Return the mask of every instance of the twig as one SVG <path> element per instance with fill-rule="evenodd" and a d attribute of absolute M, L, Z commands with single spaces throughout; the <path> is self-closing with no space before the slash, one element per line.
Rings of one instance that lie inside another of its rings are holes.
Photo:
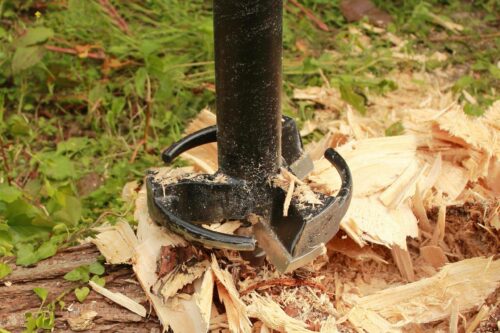
<path fill-rule="evenodd" d="M 315 23 L 318 28 L 323 31 L 328 32 L 330 31 L 329 27 L 320 19 L 315 15 L 312 11 L 305 7 L 296 0 L 289 0 L 289 1 L 303 12 L 311 21 Z"/>
<path fill-rule="evenodd" d="M 325 293 L 327 293 L 326 287 L 320 284 L 311 281 L 299 279 L 291 278 L 275 278 L 263 281 L 262 281 L 250 286 L 241 292 L 240 295 L 242 296 L 247 294 L 254 290 L 259 289 L 264 287 L 281 286 L 293 287 L 300 286 L 306 286 L 314 288 L 319 290 Z"/>
<path fill-rule="evenodd" d="M 101 5 L 119 28 L 121 30 L 126 34 L 129 34 L 130 32 L 128 25 L 124 19 L 121 16 L 113 5 L 107 0 L 98 0 Z"/>
<path fill-rule="evenodd" d="M 12 181 L 12 180 L 9 174 L 10 172 L 10 168 L 5 151 L 5 146 L 4 146 L 2 138 L 0 136 L 0 148 L 5 169 L 7 178 L 7 182 L 10 186 Z"/>
<path fill-rule="evenodd" d="M 45 45 L 45 49 L 54 52 L 69 54 L 78 56 L 80 54 L 79 53 L 76 49 L 72 48 L 64 48 L 51 45 Z M 101 60 L 106 59 L 106 58 L 105 54 L 101 52 L 102 53 L 90 53 L 86 54 L 86 58 L 98 59 Z"/>
<path fill-rule="evenodd" d="M 137 144 L 129 161 L 131 163 L 133 163 L 135 160 L 137 156 L 139 150 L 142 145 L 145 145 L 145 139 L 141 139 Z"/>

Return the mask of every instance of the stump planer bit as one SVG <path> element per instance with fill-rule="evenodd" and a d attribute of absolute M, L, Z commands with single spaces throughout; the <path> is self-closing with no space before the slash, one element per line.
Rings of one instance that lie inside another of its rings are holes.
<path fill-rule="evenodd" d="M 278 176 L 281 168 L 285 168 L 299 178 L 304 178 L 313 168 L 312 162 L 304 152 L 300 136 L 295 123 L 292 119 L 281 115 L 282 57 L 282 0 L 213 0 L 214 23 L 217 125 L 203 129 L 186 137 L 165 150 L 162 155 L 164 162 L 169 163 L 180 154 L 192 148 L 211 142 L 217 142 L 219 170 L 214 174 L 204 174 L 165 181 L 158 172 L 150 171 L 146 179 L 149 210 L 153 220 L 188 240 L 210 247 L 252 252 L 255 258 L 264 252 L 268 259 L 282 272 L 291 271 L 306 264 L 322 253 L 324 244 L 337 233 L 341 219 L 345 214 L 350 202 L 352 190 L 351 174 L 345 160 L 331 148 L 325 152 L 325 157 L 339 173 L 342 183 L 336 197 L 315 193 L 315 203 L 301 201 L 298 196 L 293 195 L 286 217 L 283 210 L 287 190 L 274 185 L 273 180 Z M 202 224 L 218 223 L 237 219 L 246 222 L 236 235 L 225 234 L 204 228 Z"/>

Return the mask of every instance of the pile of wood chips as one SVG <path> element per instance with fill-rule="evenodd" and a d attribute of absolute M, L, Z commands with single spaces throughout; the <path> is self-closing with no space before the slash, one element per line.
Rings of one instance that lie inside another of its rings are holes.
<path fill-rule="evenodd" d="M 500 204 L 500 100 L 493 104 L 481 118 L 465 116 L 461 106 L 448 91 L 449 73 L 437 72 L 433 74 L 399 74 L 392 78 L 398 83 L 399 89 L 384 96 L 371 96 L 367 117 L 359 116 L 343 103 L 337 90 L 325 87 L 316 87 L 294 91 L 294 98 L 322 105 L 314 120 L 305 123 L 303 135 L 319 130 L 326 134 L 322 140 L 306 147 L 315 162 L 315 169 L 304 182 L 311 190 L 334 195 L 340 186 L 340 180 L 336 172 L 321 155 L 327 147 L 333 147 L 348 161 L 354 180 L 353 200 L 338 235 L 326 245 L 327 253 L 310 264 L 289 274 L 280 274 L 269 264 L 252 268 L 236 252 L 196 248 L 178 236 L 155 224 L 148 215 L 145 190 L 135 191 L 137 183 L 128 184 L 122 193 L 127 200 L 135 200 L 137 228 L 135 233 L 127 222 L 103 228 L 93 241 L 110 264 L 130 263 L 164 328 L 170 328 L 175 332 L 368 332 L 491 332 L 499 329 L 500 261 L 498 257 L 500 221 L 498 215 Z M 210 144 L 192 150 L 182 156 L 193 162 L 193 166 L 176 170 L 162 169 L 165 176 L 197 172 L 214 173 L 217 169 L 216 145 Z M 215 115 L 204 109 L 189 127 L 188 133 L 215 123 Z M 399 120 L 405 128 L 404 135 L 384 136 L 384 129 Z M 237 222 L 205 226 L 226 233 L 233 233 L 241 225 Z M 293 179 L 283 174 L 279 186 L 292 187 Z M 304 195 L 303 184 L 290 190 L 293 196 Z M 144 314 L 140 304 L 127 304 L 131 311 Z"/>

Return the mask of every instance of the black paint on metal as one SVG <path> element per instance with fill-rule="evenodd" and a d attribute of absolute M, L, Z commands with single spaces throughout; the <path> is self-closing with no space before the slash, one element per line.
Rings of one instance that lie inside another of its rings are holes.
<path fill-rule="evenodd" d="M 263 183 L 279 171 L 281 155 L 281 96 L 282 80 L 281 76 L 282 60 L 282 0 L 214 0 L 215 73 L 216 77 L 217 109 L 217 120 L 218 130 L 217 137 L 220 171 L 227 175 L 255 183 Z"/>
<path fill-rule="evenodd" d="M 205 144 L 217 141 L 219 168 L 215 175 L 203 174 L 166 182 L 152 170 L 146 179 L 149 212 L 153 220 L 188 239 L 206 246 L 244 251 L 254 251 L 251 256 L 263 258 L 262 251 L 256 250 L 256 237 L 259 247 L 265 251 L 268 258 L 281 271 L 292 270 L 306 263 L 321 253 L 321 243 L 327 242 L 338 231 L 340 222 L 349 205 L 352 193 L 352 181 L 349 169 L 342 157 L 331 148 L 326 151 L 325 156 L 339 172 L 343 184 L 336 197 L 317 193 L 319 203 L 313 204 L 303 203 L 293 196 L 287 214 L 283 213 L 286 191 L 273 185 L 272 180 L 277 177 L 281 166 L 304 177 L 313 165 L 304 152 L 298 129 L 293 119 L 281 116 L 282 0 L 214 0 L 215 69 L 216 73 L 217 125 L 206 128 L 192 134 L 172 145 L 162 153 L 163 160 L 168 163 L 187 150 Z M 240 235 L 227 235 L 203 228 L 200 224 L 223 222 L 230 220 L 247 221 L 247 228 L 240 228 Z"/>

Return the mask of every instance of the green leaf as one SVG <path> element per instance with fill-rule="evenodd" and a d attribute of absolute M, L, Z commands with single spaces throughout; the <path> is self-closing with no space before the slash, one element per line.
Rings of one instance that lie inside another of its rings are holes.
<path fill-rule="evenodd" d="M 51 178 L 55 180 L 63 180 L 69 178 L 76 178 L 75 172 L 75 168 L 73 163 L 68 157 L 60 155 L 49 155 L 41 161 L 40 165 L 40 169 L 42 173 Z"/>
<path fill-rule="evenodd" d="M 42 59 L 45 52 L 45 48 L 38 46 L 30 46 L 26 47 L 21 47 L 17 48 L 12 59 L 12 71 L 14 75 L 37 64 Z"/>
<path fill-rule="evenodd" d="M 11 203 L 21 197 L 22 193 L 21 191 L 14 187 L 10 186 L 6 183 L 2 183 L 1 185 L 0 183 L 0 201 L 6 202 L 7 203 Z"/>
<path fill-rule="evenodd" d="M 43 243 L 42 244 L 37 250 L 36 253 L 36 258 L 40 260 L 48 258 L 56 254 L 57 250 L 57 246 L 54 242 L 50 241 L 48 241 Z"/>
<path fill-rule="evenodd" d="M 48 330 L 52 329 L 54 327 L 55 319 L 55 315 L 53 311 L 46 311 L 39 313 L 37 318 L 36 319 L 36 326 L 41 329 Z"/>
<path fill-rule="evenodd" d="M 62 141 L 57 144 L 57 152 L 59 153 L 74 152 L 78 152 L 84 149 L 88 146 L 89 142 L 89 139 L 85 137 L 73 137 L 65 141 Z"/>
<path fill-rule="evenodd" d="M 45 288 L 37 287 L 33 289 L 34 293 L 41 299 L 42 303 L 45 302 L 46 299 L 48 295 L 48 292 Z"/>
<path fill-rule="evenodd" d="M 0 280 L 4 278 L 9 275 L 12 271 L 12 268 L 8 265 L 4 263 L 0 263 Z"/>
<path fill-rule="evenodd" d="M 72 226 L 76 225 L 79 221 L 81 217 L 82 213 L 82 206 L 80 201 L 78 198 L 58 192 L 55 196 L 57 200 L 57 207 L 61 207 L 52 214 L 53 221 L 60 221 L 68 225 Z"/>
<path fill-rule="evenodd" d="M 104 277 L 100 277 L 96 275 L 95 275 L 91 278 L 91 282 L 92 281 L 98 285 L 102 287 L 104 287 L 106 283 L 106 281 Z"/>
<path fill-rule="evenodd" d="M 139 97 L 144 98 L 145 96 L 145 86 L 148 74 L 145 68 L 144 69 L 143 67 L 138 70 L 137 71 L 134 78 L 134 83 L 136 92 Z"/>
<path fill-rule="evenodd" d="M 88 282 L 89 280 L 89 272 L 88 267 L 84 266 L 83 266 L 76 268 L 69 272 L 64 275 L 64 279 L 70 281 L 77 281 Z"/>
<path fill-rule="evenodd" d="M 9 133 L 13 136 L 25 136 L 29 135 L 30 129 L 29 125 L 26 119 L 23 117 L 19 115 L 16 114 L 9 117 L 7 123 L 8 127 L 7 128 Z"/>
<path fill-rule="evenodd" d="M 479 116 L 483 115 L 485 111 L 484 108 L 483 108 L 478 105 L 474 104 L 466 103 L 464 106 L 464 113 L 471 116 Z"/>
<path fill-rule="evenodd" d="M 16 263 L 18 265 L 29 266 L 39 261 L 36 255 L 33 244 L 19 244 L 15 246 L 17 247 L 17 249 L 16 256 L 17 254 Z"/>
<path fill-rule="evenodd" d="M 143 54 L 144 58 L 146 58 L 157 51 L 161 48 L 162 48 L 162 45 L 155 42 L 151 40 L 143 40 L 139 46 L 139 51 Z"/>
<path fill-rule="evenodd" d="M 80 288 L 76 288 L 74 292 L 77 299 L 81 304 L 87 297 L 90 291 L 91 290 L 87 287 L 84 287 Z"/>
<path fill-rule="evenodd" d="M 0 329 L 0 333 L 11 333 L 11 332 L 5 329 L 1 328 Z"/>
<path fill-rule="evenodd" d="M 388 136 L 394 136 L 401 135 L 403 134 L 405 129 L 401 121 L 397 121 L 389 126 L 385 131 L 385 135 Z"/>
<path fill-rule="evenodd" d="M 94 262 L 88 266 L 89 272 L 96 275 L 100 275 L 104 274 L 105 270 L 105 267 L 99 262 Z"/>
<path fill-rule="evenodd" d="M 452 88 L 452 89 L 454 93 L 458 93 L 465 89 L 466 89 L 474 84 L 475 80 L 472 76 L 466 75 L 461 77 L 455 82 L 455 83 Z"/>
<path fill-rule="evenodd" d="M 339 89 L 341 94 L 341 98 L 348 103 L 364 116 L 366 114 L 365 99 L 362 95 L 356 93 L 353 89 L 351 85 L 346 82 L 341 82 L 340 85 Z"/>
<path fill-rule="evenodd" d="M 29 313 L 25 313 L 25 325 L 26 329 L 25 332 L 35 332 L 35 330 L 37 327 L 36 319 L 33 315 L 32 313 L 28 312 Z"/>
<path fill-rule="evenodd" d="M 14 45 L 19 48 L 20 47 L 33 46 L 31 45 L 42 43 L 53 37 L 54 33 L 52 29 L 44 27 L 38 27 L 34 28 L 30 28 L 25 34 L 15 42 Z"/>

